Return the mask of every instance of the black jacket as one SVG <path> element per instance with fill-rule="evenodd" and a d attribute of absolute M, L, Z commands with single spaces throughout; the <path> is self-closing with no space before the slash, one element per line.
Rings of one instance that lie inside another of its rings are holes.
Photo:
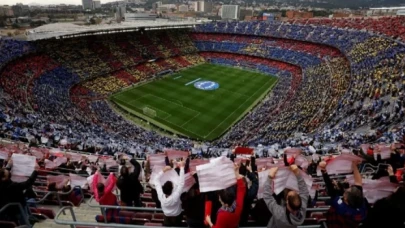
<path fill-rule="evenodd" d="M 395 228 L 401 228 L 405 227 L 404 223 L 405 221 L 404 215 L 405 213 L 405 207 L 398 202 L 394 202 L 388 198 L 384 198 L 376 201 L 372 209 L 370 209 L 369 213 L 366 218 L 363 224 L 362 228 L 384 227 Z"/>
<path fill-rule="evenodd" d="M 36 179 L 38 174 L 35 170 L 31 175 L 27 181 L 18 183 L 19 182 L 14 182 L 10 180 L 2 182 L 0 182 L 0 208 L 9 203 L 19 203 L 23 206 L 26 206 L 25 191 L 29 188 L 31 188 L 34 183 Z M 14 211 L 19 211 L 14 206 L 13 209 L 10 209 L 9 212 Z"/>
<path fill-rule="evenodd" d="M 252 183 L 250 187 L 251 188 L 248 188 L 244 199 L 244 203 L 240 221 L 240 225 L 242 226 L 246 226 L 248 223 L 249 215 L 251 211 L 252 207 L 252 204 L 257 195 L 259 186 L 258 178 L 255 173 L 251 172 L 247 172 L 247 176 Z"/>
<path fill-rule="evenodd" d="M 134 167 L 134 172 L 124 176 L 120 176 L 117 181 L 117 186 L 120 190 L 121 198 L 122 201 L 131 201 L 136 199 L 139 198 L 141 193 L 143 193 L 143 188 L 139 180 L 138 179 L 140 172 L 140 165 L 135 159 L 131 159 L 130 163 L 135 166 Z"/>

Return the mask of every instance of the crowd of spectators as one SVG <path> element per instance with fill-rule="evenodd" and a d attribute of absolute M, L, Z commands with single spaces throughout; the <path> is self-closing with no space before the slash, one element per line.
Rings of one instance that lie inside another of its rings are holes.
<path fill-rule="evenodd" d="M 0 68 L 2 68 L 9 62 L 22 56 L 36 51 L 35 47 L 30 43 L 28 42 L 17 41 L 12 39 L 7 39 L 3 38 L 1 39 L 0 40 L 0 57 L 1 55 L 0 62 Z"/>
<path fill-rule="evenodd" d="M 350 63 L 350 84 L 343 98 L 336 97 L 338 103 L 337 108 L 329 118 L 329 122 L 334 124 L 328 124 L 318 132 L 317 138 L 320 140 L 335 142 L 337 138 L 344 141 L 350 141 L 354 136 L 356 143 L 359 143 L 370 140 L 369 134 L 365 133 L 358 134 L 355 130 L 361 125 L 369 123 L 376 113 L 363 111 L 371 106 L 381 107 L 381 100 L 374 105 L 369 105 L 374 102 L 357 102 L 362 100 L 361 97 L 366 98 L 370 93 L 366 94 L 365 90 L 372 90 L 374 95 L 376 91 L 378 96 L 371 96 L 378 101 L 381 99 L 380 91 L 393 91 L 394 95 L 399 94 L 403 86 L 401 84 L 404 71 L 404 46 L 392 40 L 385 38 L 372 35 L 364 31 L 356 30 L 344 30 L 331 27 L 319 27 L 300 25 L 292 25 L 288 23 L 240 22 L 227 22 L 225 23 L 214 23 L 201 25 L 196 28 L 197 32 L 228 34 L 240 33 L 246 35 L 256 35 L 269 36 L 277 38 L 297 39 L 327 45 L 338 48 L 347 58 Z M 372 133 L 374 139 L 380 137 L 382 133 L 387 131 L 390 125 L 392 126 L 393 121 L 377 121 L 385 127 Z M 278 142 L 282 139 L 274 140 L 270 139 L 266 140 L 260 140 L 260 142 L 266 145 Z M 402 106 L 397 105 L 398 115 L 395 116 L 396 121 L 401 114 Z M 392 81 L 389 86 L 386 85 L 384 77 L 390 77 Z M 353 126 L 352 131 L 343 133 L 343 127 L 347 128 L 349 126 Z M 377 116 L 377 120 L 381 118 L 386 120 L 387 114 L 383 116 Z M 204 43 L 203 50 L 211 48 L 212 44 L 207 47 Z M 369 81 L 369 86 L 364 86 L 364 81 Z M 388 106 L 396 102 L 385 103 Z M 338 84 L 340 87 L 348 82 Z M 304 88 L 306 83 L 300 83 Z M 369 117 L 364 118 L 366 112 Z M 389 98 L 392 94 L 386 93 Z M 389 118 L 394 118 L 392 114 Z M 374 80 L 371 78 L 379 78 Z M 342 91 L 341 87 L 338 91 Z"/>
<path fill-rule="evenodd" d="M 52 59 L 45 55 L 36 55 L 32 56 L 24 57 L 10 63 L 4 68 L 0 78 L 0 84 L 5 92 L 12 94 L 13 98 L 25 104 L 29 104 L 29 100 L 31 97 L 32 84 L 34 80 L 39 78 L 46 72 L 52 70 L 58 66 Z"/>
<path fill-rule="evenodd" d="M 375 33 L 388 36 L 398 40 L 405 41 L 405 18 L 402 16 L 390 16 L 388 17 L 381 17 L 375 18 L 371 17 L 365 18 L 364 17 L 336 18 L 331 19 L 329 18 L 300 19 L 291 20 L 287 21 L 292 24 L 309 25 L 321 26 L 332 27 L 336 27 L 346 29 L 366 30 Z"/>
<path fill-rule="evenodd" d="M 247 227 L 251 226 L 284 227 L 296 227 L 302 225 L 321 225 L 321 227 L 365 227 L 386 226 L 396 228 L 404 228 L 405 219 L 402 215 L 405 211 L 405 186 L 403 185 L 405 161 L 403 138 L 398 143 L 366 145 L 340 148 L 335 155 L 319 153 L 322 145 L 303 144 L 298 148 L 279 148 L 276 153 L 261 156 L 253 151 L 249 154 L 238 154 L 236 150 L 223 154 L 211 153 L 210 149 L 197 152 L 167 151 L 148 154 L 146 160 L 140 162 L 124 154 L 116 154 L 112 157 L 73 153 L 34 147 L 21 144 L 12 144 L 0 145 L 2 156 L 0 168 L 0 190 L 4 193 L 0 197 L 0 207 L 13 202 L 20 203 L 26 210 L 31 223 L 39 221 L 30 215 L 35 211 L 36 203 L 31 203 L 40 198 L 41 190 L 46 189 L 52 193 L 45 204 L 64 202 L 80 207 L 83 197 L 93 196 L 100 206 L 114 206 L 101 215 L 96 215 L 94 220 L 100 223 L 146 225 L 151 221 L 161 226 L 216 227 Z M 36 157 L 35 172 L 21 180 L 11 175 L 13 168 L 21 169 L 20 165 L 13 164 L 13 153 Z M 210 163 L 210 159 L 216 166 L 211 168 L 229 172 L 230 178 L 222 181 L 232 184 L 207 184 L 222 174 L 214 172 L 195 171 L 199 165 Z M 20 225 L 24 224 L 20 211 L 9 209 L 0 216 L 0 220 L 12 221 Z M 161 208 L 163 213 L 134 212 L 120 207 L 134 205 L 138 207 Z M 84 195 L 77 191 L 76 178 L 86 180 L 81 185 Z M 373 167 L 371 171 L 364 172 L 364 167 Z M 209 186 L 218 190 L 202 190 Z M 140 181 L 148 182 L 146 186 L 142 186 Z M 120 190 L 116 195 L 115 186 Z"/>
<path fill-rule="evenodd" d="M 173 56 L 191 54 L 197 51 L 187 34 L 189 31 L 180 29 L 173 32 L 162 30 L 155 30 L 143 33 L 139 32 L 120 34 L 112 34 L 104 36 L 96 36 L 64 40 L 63 43 L 56 41 L 38 41 L 36 44 L 41 50 L 50 56 L 56 61 L 78 75 L 82 79 L 84 79 L 101 76 L 111 73 L 120 69 L 125 69 L 146 61 L 161 58 L 168 58 Z"/>

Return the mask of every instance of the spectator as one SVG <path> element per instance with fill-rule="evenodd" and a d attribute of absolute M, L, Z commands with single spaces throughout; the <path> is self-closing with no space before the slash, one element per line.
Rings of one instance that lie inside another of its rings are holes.
<path fill-rule="evenodd" d="M 100 173 L 98 170 L 93 177 L 93 181 L 92 186 L 93 184 L 94 197 L 99 204 L 101 205 L 112 206 L 118 206 L 117 198 L 112 192 L 115 186 L 116 182 L 116 178 L 113 173 L 110 173 L 110 174 L 106 182 L 109 185 L 105 186 L 103 183 L 99 183 L 99 179 L 101 178 Z M 119 218 L 119 209 L 107 209 L 106 208 L 105 213 L 107 217 L 106 219 L 109 223 L 110 222 L 116 221 L 117 218 Z M 96 216 L 96 221 L 99 222 L 104 222 L 104 217 L 99 215 Z"/>
<path fill-rule="evenodd" d="M 351 227 L 356 227 L 366 218 L 367 212 L 367 202 L 363 196 L 362 181 L 362 177 L 355 162 L 352 163 L 353 174 L 354 178 L 354 185 L 350 187 L 344 191 L 343 197 L 339 196 L 338 192 L 331 181 L 329 176 L 326 171 L 326 162 L 323 161 L 319 164 L 328 194 L 331 198 L 331 206 L 329 210 L 326 215 L 327 220 L 326 223 L 328 228 Z"/>
<path fill-rule="evenodd" d="M 31 188 L 35 181 L 38 175 L 37 169 L 38 171 L 39 167 L 37 164 L 34 171 L 31 175 L 26 181 L 18 183 L 11 180 L 11 173 L 8 169 L 4 169 L 4 168 L 0 170 L 0 190 L 1 194 L 0 199 L 0 208 L 9 203 L 20 203 L 25 210 L 28 211 L 25 195 L 25 191 L 30 188 Z M 21 225 L 24 225 L 25 223 L 19 210 L 14 207 L 12 207 L 3 213 L 13 221 L 15 221 Z M 11 169 L 12 165 L 12 161 L 11 159 L 8 165 L 8 168 Z M 25 215 L 28 216 L 28 213 Z"/>
<path fill-rule="evenodd" d="M 135 207 L 142 207 L 142 204 L 140 198 L 140 194 L 143 193 L 143 187 L 140 182 L 139 179 L 139 175 L 141 170 L 140 165 L 135 159 L 131 159 L 130 163 L 135 166 L 134 167 L 134 171 L 130 173 L 128 167 L 124 166 L 122 167 L 120 171 L 121 175 L 119 177 L 117 182 L 117 186 L 120 190 L 121 198 L 121 200 L 125 205 L 130 207 L 135 205 Z"/>
<path fill-rule="evenodd" d="M 186 219 L 188 227 L 204 227 L 204 216 L 205 198 L 205 194 L 201 193 L 200 194 L 199 187 L 198 178 L 197 174 L 193 174 L 194 178 L 195 178 L 196 182 L 190 190 L 182 195 L 182 205 Z"/>
<path fill-rule="evenodd" d="M 254 167 L 255 165 L 253 161 L 256 159 L 253 156 L 251 159 L 253 164 L 246 166 L 246 172 L 244 176 L 246 176 L 250 183 L 250 185 L 246 184 L 246 188 L 247 188 L 245 197 L 244 198 L 244 204 L 242 213 L 240 221 L 240 226 L 247 226 L 248 224 L 249 215 L 252 209 L 252 204 L 257 195 L 259 186 L 258 178 L 256 173 L 252 171 L 252 166 Z M 243 175 L 243 173 L 240 174 Z"/>
<path fill-rule="evenodd" d="M 237 181 L 236 198 L 234 193 L 232 190 L 228 189 L 221 190 L 219 193 L 219 200 L 222 206 L 218 211 L 215 226 L 211 221 L 211 216 L 207 214 L 206 221 L 210 227 L 219 228 L 235 228 L 239 227 L 239 224 L 243 207 L 246 190 L 246 186 L 242 176 L 239 173 L 239 166 L 235 165 L 235 174 Z"/>
<path fill-rule="evenodd" d="M 405 187 L 401 186 L 393 193 L 389 196 L 385 198 L 379 200 L 374 203 L 373 207 L 367 215 L 367 217 L 363 223 L 362 228 L 383 227 L 401 228 L 405 227 L 405 219 L 403 215 L 405 214 Z"/>
<path fill-rule="evenodd" d="M 174 188 L 172 181 L 168 181 L 162 186 L 160 183 L 160 178 L 163 174 L 163 173 L 168 171 L 172 169 L 170 166 L 166 166 L 162 171 L 158 173 L 154 182 L 157 193 L 158 198 L 161 204 L 162 209 L 164 214 L 164 226 L 181 226 L 182 220 L 182 212 L 181 201 L 180 197 L 183 190 L 185 178 L 184 180 L 184 162 L 179 162 L 180 172 L 180 177 L 176 187 Z"/>
<path fill-rule="evenodd" d="M 296 176 L 298 181 L 299 192 L 293 191 L 289 191 L 282 205 L 277 204 L 277 201 L 273 194 L 274 194 L 272 184 L 278 170 L 278 167 L 271 168 L 269 172 L 269 176 L 264 187 L 265 191 L 264 192 L 263 198 L 272 214 L 272 216 L 267 226 L 267 227 L 272 228 L 279 228 L 296 227 L 304 222 L 306 214 L 307 205 L 309 194 L 306 184 L 303 178 L 300 174 L 299 168 L 295 165 L 291 165 L 290 168 Z"/>

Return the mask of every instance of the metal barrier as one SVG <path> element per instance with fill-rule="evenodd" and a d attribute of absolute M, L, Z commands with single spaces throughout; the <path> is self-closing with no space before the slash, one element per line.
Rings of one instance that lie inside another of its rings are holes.
<path fill-rule="evenodd" d="M 104 218 L 104 222 L 107 223 L 106 209 L 120 209 L 136 211 L 147 211 L 158 212 L 162 212 L 164 211 L 160 208 L 156 208 L 138 207 L 120 206 L 112 206 L 96 205 L 90 203 L 94 200 L 94 195 L 88 200 L 87 205 L 92 208 L 99 208 Z"/>
<path fill-rule="evenodd" d="M 52 194 L 52 192 L 47 192 L 40 200 L 32 202 L 32 203 L 39 204 L 46 200 L 46 198 Z M 34 191 L 37 192 L 39 191 Z"/>
<path fill-rule="evenodd" d="M 91 202 L 94 198 L 94 196 L 92 196 L 87 203 L 88 206 L 92 208 L 100 208 L 102 214 L 104 218 L 105 223 L 107 223 L 107 218 L 106 214 L 105 209 L 120 209 L 136 211 L 147 211 L 158 212 L 162 212 L 164 211 L 160 208 L 156 208 L 138 207 L 118 206 L 114 206 L 98 205 L 91 204 Z M 325 212 L 330 209 L 328 208 L 330 207 L 324 207 L 320 208 L 307 208 L 306 211 L 309 212 Z"/>
<path fill-rule="evenodd" d="M 54 220 L 56 224 L 63 225 L 70 225 L 71 228 L 76 228 L 77 225 L 83 226 L 94 227 L 110 227 L 112 226 L 116 228 L 153 228 L 157 226 L 134 225 L 129 224 L 107 223 L 87 222 L 83 222 L 77 221 L 75 214 L 72 207 L 68 206 L 65 207 L 61 208 L 57 213 Z M 59 217 L 62 212 L 63 214 L 65 210 L 69 210 L 73 221 L 65 220 L 60 220 Z M 302 226 L 298 226 L 298 228 L 319 228 L 322 226 L 320 225 L 306 225 Z M 264 227 L 248 227 L 251 228 L 266 228 Z M 175 228 L 181 228 L 179 227 L 172 227 Z M 124 207 L 120 207 L 120 208 L 124 209 Z M 114 208 L 114 206 L 111 207 Z"/>
<path fill-rule="evenodd" d="M 31 223 L 30 225 L 26 212 L 23 208 L 21 204 L 19 203 L 9 203 L 7 204 L 0 209 L 0 214 L 6 210 L 8 208 L 12 206 L 14 206 L 18 207 L 19 211 L 20 211 L 20 215 L 21 215 L 24 221 L 27 226 L 31 227 Z"/>
<path fill-rule="evenodd" d="M 80 191 L 81 199 L 79 203 L 82 204 L 80 203 L 84 202 L 84 194 L 82 188 L 79 186 L 74 186 L 70 191 L 66 192 L 53 191 L 49 191 L 35 190 L 35 192 L 37 192 L 46 193 L 44 197 L 38 201 L 33 202 L 36 203 L 41 203 L 46 200 L 46 198 L 50 196 L 51 195 L 56 195 L 58 204 L 59 204 L 59 208 L 63 208 L 62 200 L 60 198 L 61 195 L 68 195 L 72 193 L 75 189 L 79 189 Z M 63 201 L 64 202 L 68 203 L 72 206 L 74 206 L 72 202 L 68 201 Z"/>

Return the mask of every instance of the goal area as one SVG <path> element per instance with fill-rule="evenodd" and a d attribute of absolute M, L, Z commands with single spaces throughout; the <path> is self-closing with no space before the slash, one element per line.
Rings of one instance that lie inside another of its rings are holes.
<path fill-rule="evenodd" d="M 148 116 L 152 117 L 156 117 L 157 115 L 156 110 L 153 109 L 148 107 L 144 107 L 143 109 L 143 113 Z"/>

